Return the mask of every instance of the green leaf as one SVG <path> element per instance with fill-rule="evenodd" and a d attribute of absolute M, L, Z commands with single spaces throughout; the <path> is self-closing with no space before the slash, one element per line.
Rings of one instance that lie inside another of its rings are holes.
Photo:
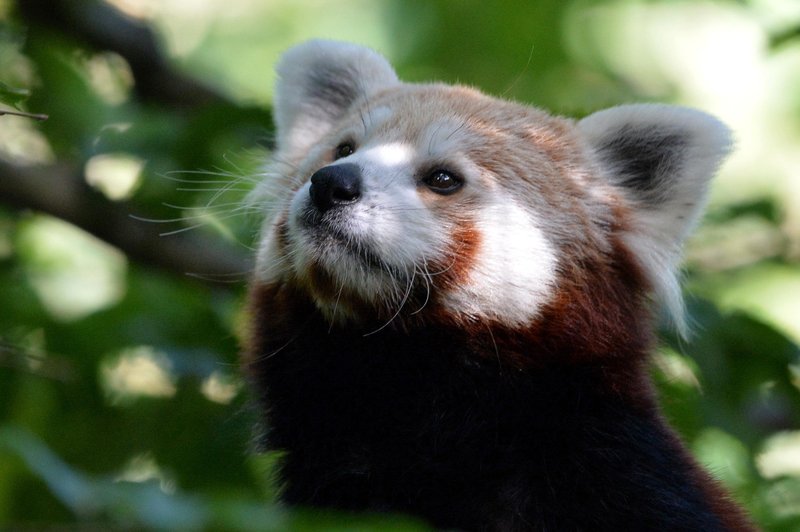
<path fill-rule="evenodd" d="M 19 105 L 27 100 L 30 95 L 30 91 L 26 89 L 11 87 L 0 81 L 0 102 L 11 106 L 19 110 Z"/>

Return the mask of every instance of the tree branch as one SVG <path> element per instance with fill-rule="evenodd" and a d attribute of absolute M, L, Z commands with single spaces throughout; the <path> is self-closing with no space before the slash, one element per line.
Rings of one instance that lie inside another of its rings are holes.
<path fill-rule="evenodd" d="M 233 103 L 219 93 L 199 82 L 174 70 L 159 49 L 157 40 L 151 29 L 108 4 L 94 0 L 17 0 L 18 9 L 24 20 L 33 30 L 38 26 L 69 35 L 72 39 L 96 49 L 113 51 L 123 57 L 130 65 L 135 82 L 135 91 L 143 101 L 152 101 L 178 108 L 191 108 L 212 104 Z"/>
<path fill-rule="evenodd" d="M 26 167 L 9 164 L 0 160 L 0 202 L 17 210 L 31 209 L 55 216 L 75 225 L 118 248 L 133 260 L 179 274 L 192 274 L 201 279 L 212 283 L 226 276 L 239 275 L 243 278 L 251 271 L 252 265 L 246 253 L 197 233 L 184 233 L 162 237 L 155 226 L 134 219 L 129 215 L 131 205 L 124 203 L 113 203 L 88 187 L 78 169 L 59 164 L 46 167 Z"/>
<path fill-rule="evenodd" d="M 111 202 L 86 184 L 79 165 L 61 162 L 47 167 L 19 166 L 0 160 L 0 202 L 16 209 L 32 209 L 63 219 L 120 249 L 132 260 L 179 274 L 195 274 L 200 279 L 212 282 L 225 276 L 238 275 L 244 277 L 253 269 L 249 256 L 241 250 L 195 232 L 178 234 L 162 237 L 155 225 L 135 220 L 130 214 L 134 208 L 128 203 Z M 193 110 L 212 105 L 226 105 L 236 108 L 236 104 L 207 86 L 175 70 L 159 48 L 156 36 L 147 25 L 126 15 L 109 4 L 96 0 L 17 0 L 16 4 L 33 40 L 43 30 L 60 33 L 82 45 L 99 50 L 110 50 L 122 56 L 130 65 L 135 82 L 134 89 L 139 100 L 155 103 L 171 110 Z"/>
<path fill-rule="evenodd" d="M 778 33 L 771 36 L 770 39 L 769 45 L 772 50 L 775 50 L 790 42 L 800 38 L 800 25 Z"/>
<path fill-rule="evenodd" d="M 8 115 L 21 117 L 28 118 L 39 121 L 43 121 L 49 119 L 48 115 L 31 113 L 26 112 L 9 110 L 5 109 L 0 109 L 0 116 Z"/>

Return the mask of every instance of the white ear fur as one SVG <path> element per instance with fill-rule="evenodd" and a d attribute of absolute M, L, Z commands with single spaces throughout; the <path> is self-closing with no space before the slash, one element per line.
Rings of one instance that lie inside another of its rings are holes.
<path fill-rule="evenodd" d="M 692 109 L 660 104 L 640 104 L 615 107 L 590 115 L 579 122 L 578 127 L 593 149 L 611 183 L 621 189 L 633 208 L 633 221 L 625 238 L 627 244 L 640 261 L 681 332 L 685 332 L 682 297 L 676 275 L 683 242 L 700 216 L 706 201 L 708 184 L 731 147 L 731 134 L 728 128 L 714 117 Z"/>
<path fill-rule="evenodd" d="M 277 128 L 277 145 L 279 150 L 290 153 L 302 153 L 324 135 L 355 101 L 371 96 L 380 90 L 398 83 L 397 75 L 384 57 L 365 47 L 343 42 L 319 40 L 311 40 L 290 49 L 283 54 L 276 69 L 279 76 L 274 98 L 274 116 Z"/>

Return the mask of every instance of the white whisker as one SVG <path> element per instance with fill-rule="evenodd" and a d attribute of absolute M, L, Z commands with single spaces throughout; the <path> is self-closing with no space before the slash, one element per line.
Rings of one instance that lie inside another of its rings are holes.
<path fill-rule="evenodd" d="M 391 316 L 387 322 L 377 329 L 371 332 L 367 333 L 362 336 L 366 337 L 375 334 L 386 328 L 399 315 L 409 298 L 413 285 L 415 277 L 415 272 L 412 272 L 412 275 L 407 284 L 407 288 L 404 296 L 398 308 L 395 313 Z"/>

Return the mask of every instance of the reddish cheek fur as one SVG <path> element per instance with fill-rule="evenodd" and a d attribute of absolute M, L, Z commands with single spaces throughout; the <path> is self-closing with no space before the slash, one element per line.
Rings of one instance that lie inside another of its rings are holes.
<path fill-rule="evenodd" d="M 453 334 L 468 337 L 478 352 L 489 358 L 496 358 L 503 365 L 523 370 L 555 365 L 604 364 L 606 381 L 603 385 L 644 408 L 652 409 L 654 398 L 646 369 L 646 355 L 652 343 L 651 319 L 646 296 L 650 286 L 634 257 L 615 235 L 611 237 L 611 253 L 589 252 L 581 259 L 562 260 L 563 266 L 558 273 L 554 297 L 544 308 L 535 322 L 524 328 L 512 328 L 502 323 L 474 319 L 468 316 L 455 315 L 441 304 L 437 295 L 466 283 L 480 253 L 482 235 L 474 222 L 462 214 L 452 234 L 453 243 L 441 262 L 430 270 L 443 272 L 434 278 L 435 288 L 434 295 L 424 316 L 429 322 L 453 329 Z M 624 212 L 616 208 L 617 226 L 611 228 L 617 236 L 624 227 Z"/>
<path fill-rule="evenodd" d="M 573 362 L 582 362 L 593 358 L 624 355 L 626 350 L 633 352 L 645 351 L 650 344 L 650 317 L 645 302 L 647 284 L 640 270 L 627 250 L 618 242 L 614 242 L 613 255 L 610 259 L 585 262 L 560 272 L 555 300 L 545 307 L 542 317 L 529 331 L 536 339 L 536 343 L 546 346 L 553 342 L 553 352 L 566 345 L 572 346 Z"/>
<path fill-rule="evenodd" d="M 476 320 L 455 316 L 434 302 L 430 317 L 434 321 L 455 329 L 455 334 L 465 334 L 481 347 L 476 350 L 488 357 L 500 357 L 503 364 L 521 369 L 533 369 L 550 365 L 596 363 L 606 364 L 608 368 L 608 385 L 619 392 L 647 403 L 651 397 L 650 386 L 642 370 L 647 350 L 652 342 L 651 323 L 645 297 L 647 284 L 640 270 L 624 247 L 616 245 L 614 258 L 571 266 L 559 272 L 554 299 L 543 308 L 538 320 L 524 328 L 511 328 L 501 323 Z M 459 246 L 458 266 L 449 268 L 442 287 L 455 286 L 466 281 L 478 251 L 480 236 L 475 228 L 468 228 L 461 235 L 467 242 Z"/>
<path fill-rule="evenodd" d="M 451 287 L 456 287 L 468 281 L 469 273 L 474 266 L 481 242 L 481 236 L 473 221 L 462 217 L 455 222 L 455 227 L 451 236 L 452 243 L 448 250 L 443 254 L 443 259 L 430 263 L 429 271 L 435 274 L 433 279 L 437 289 L 446 290 Z M 443 312 L 442 308 L 436 312 Z"/>
<path fill-rule="evenodd" d="M 640 269 L 631 255 L 621 243 L 615 241 L 612 256 L 606 257 L 598 253 L 575 264 L 569 264 L 559 272 L 554 299 L 545 306 L 539 319 L 525 329 L 513 329 L 498 323 L 472 320 L 467 317 L 453 315 L 434 298 L 429 316 L 433 321 L 462 329 L 471 336 L 483 337 L 490 329 L 496 343 L 499 338 L 508 349 L 507 354 L 515 365 L 528 366 L 551 362 L 550 357 L 568 351 L 573 353 L 569 362 L 575 363 L 627 354 L 618 351 L 620 345 L 627 346 L 625 351 L 638 352 L 646 350 L 650 342 L 650 318 L 646 303 L 645 294 L 649 287 Z M 441 261 L 432 266 L 431 271 L 442 271 L 434 279 L 437 292 L 445 292 L 466 283 L 478 257 L 482 236 L 472 221 L 462 218 L 457 224 L 452 236 L 453 243 Z M 536 356 L 531 353 L 531 346 L 536 346 Z"/>

